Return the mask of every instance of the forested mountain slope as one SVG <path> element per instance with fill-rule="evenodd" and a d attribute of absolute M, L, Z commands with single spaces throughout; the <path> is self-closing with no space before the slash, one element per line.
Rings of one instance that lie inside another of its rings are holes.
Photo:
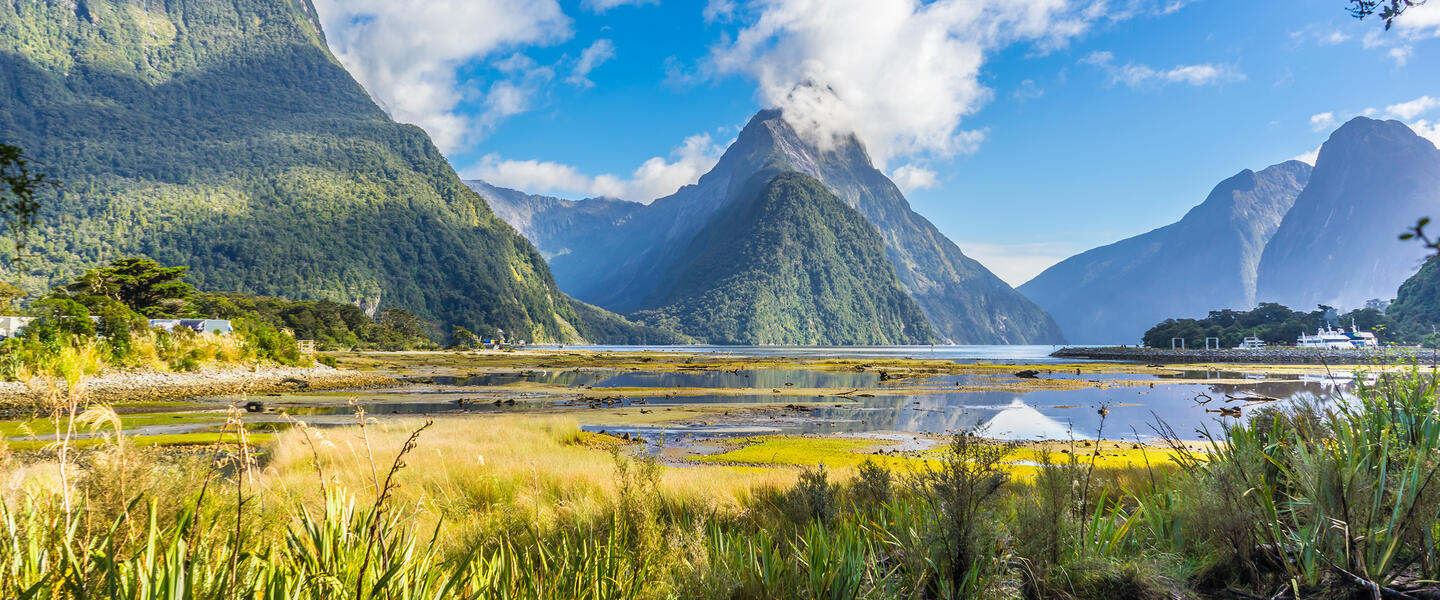
<path fill-rule="evenodd" d="M 502 327 L 511 339 L 574 340 L 590 329 L 556 287 L 540 254 L 462 183 L 421 129 L 392 122 L 328 52 L 309 0 L 34 1 L 0 2 L 0 132 L 6 142 L 22 146 L 38 166 L 66 183 L 64 190 L 48 202 L 32 250 L 29 285 L 36 288 L 118 255 L 145 254 L 165 263 L 190 265 L 196 285 L 204 289 L 349 302 L 364 298 L 385 307 L 403 307 L 432 320 L 461 324 L 487 336 Z M 586 311 L 621 327 L 625 324 L 597 311 Z"/>
<path fill-rule="evenodd" d="M 1436 333 L 1440 328 L 1440 258 L 1432 257 L 1425 262 L 1419 271 L 1405 281 L 1396 292 L 1394 300 L 1385 311 L 1390 318 L 1401 326 L 1406 328 L 1416 337 Z"/>
<path fill-rule="evenodd" d="M 741 199 L 701 230 L 661 277 L 653 293 L 642 300 L 635 318 L 689 333 L 713 344 L 922 344 L 936 341 L 923 312 L 899 286 L 893 267 L 886 258 L 883 241 L 873 226 L 814 179 L 795 172 L 759 173 L 745 188 Z"/>

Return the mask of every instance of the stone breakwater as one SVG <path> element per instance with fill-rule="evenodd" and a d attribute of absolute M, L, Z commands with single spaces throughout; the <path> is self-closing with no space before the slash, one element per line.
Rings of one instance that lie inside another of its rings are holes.
<path fill-rule="evenodd" d="M 389 387 L 400 384 L 395 378 L 374 373 L 344 370 L 319 366 L 305 368 L 297 367 L 209 369 L 190 373 L 134 372 L 110 372 L 85 380 L 84 388 L 87 400 L 111 403 L 177 400 L 199 397 L 349 388 Z M 0 382 L 0 412 L 24 411 L 41 403 L 46 395 L 44 382 Z"/>
<path fill-rule="evenodd" d="M 1051 357 L 1172 364 L 1179 363 L 1308 364 L 1351 365 L 1378 365 L 1414 362 L 1429 364 L 1435 358 L 1431 350 L 1416 348 L 1385 348 L 1344 350 L 1287 348 L 1198 350 L 1194 349 L 1178 350 L 1132 347 L 1066 347 L 1051 353 Z"/>

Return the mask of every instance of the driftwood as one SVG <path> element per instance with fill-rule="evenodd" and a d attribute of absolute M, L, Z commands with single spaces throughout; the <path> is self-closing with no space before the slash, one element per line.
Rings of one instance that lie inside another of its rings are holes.
<path fill-rule="evenodd" d="M 1279 398 L 1248 392 L 1246 394 L 1237 396 L 1226 393 L 1225 396 L 1227 398 L 1226 402 L 1233 402 L 1237 401 L 1250 402 L 1279 402 Z"/>
<path fill-rule="evenodd" d="M 1374 600 L 1390 599 L 1397 600 L 1420 600 L 1414 596 L 1391 588 L 1385 587 L 1348 571 L 1332 563 L 1332 570 L 1353 584 L 1370 592 Z"/>

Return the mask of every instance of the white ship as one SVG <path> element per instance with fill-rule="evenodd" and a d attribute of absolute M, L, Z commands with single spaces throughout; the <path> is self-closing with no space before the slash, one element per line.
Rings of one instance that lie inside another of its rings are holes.
<path fill-rule="evenodd" d="M 1247 336 L 1235 349 L 1239 350 L 1262 349 L 1266 348 L 1266 343 L 1261 338 L 1253 336 Z"/>
<path fill-rule="evenodd" d="M 1371 332 L 1361 332 L 1352 320 L 1352 329 L 1348 332 L 1343 328 L 1335 329 L 1328 327 L 1318 329 L 1316 335 L 1307 335 L 1303 334 L 1297 338 L 1296 346 L 1303 348 L 1348 349 L 1378 346 L 1377 337 Z"/>
<path fill-rule="evenodd" d="M 1364 332 L 1360 331 L 1352 318 L 1352 324 L 1351 331 L 1346 334 L 1351 340 L 1354 347 L 1378 347 L 1378 341 L 1373 332 L 1366 331 Z"/>
<path fill-rule="evenodd" d="M 1341 349 L 1349 349 L 1354 347 L 1350 337 L 1345 334 L 1343 329 L 1337 330 L 1328 327 L 1317 330 L 1317 334 L 1311 335 L 1301 334 L 1297 339 L 1296 346 L 1302 348 Z"/>

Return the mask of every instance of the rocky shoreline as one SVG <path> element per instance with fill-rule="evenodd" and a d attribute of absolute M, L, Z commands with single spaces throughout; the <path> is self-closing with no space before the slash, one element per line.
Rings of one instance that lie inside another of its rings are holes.
<path fill-rule="evenodd" d="M 401 383 L 393 377 L 370 372 L 337 369 L 323 366 L 310 367 L 281 367 L 210 369 L 187 373 L 139 372 L 110 372 L 87 380 L 84 387 L 87 400 L 109 403 L 179 400 L 198 397 L 234 395 L 242 393 L 255 394 L 324 389 L 389 387 Z M 0 382 L 0 413 L 25 411 L 36 406 L 45 398 L 43 383 Z"/>
<path fill-rule="evenodd" d="M 1051 353 L 1051 357 L 1102 360 L 1110 360 L 1168 364 L 1181 363 L 1305 364 L 1352 365 L 1387 365 L 1414 362 L 1428 365 L 1435 358 L 1431 350 L 1416 348 L 1386 348 L 1343 350 L 1292 348 L 1237 349 L 1200 350 L 1194 349 L 1176 350 L 1136 347 L 1066 347 Z"/>

